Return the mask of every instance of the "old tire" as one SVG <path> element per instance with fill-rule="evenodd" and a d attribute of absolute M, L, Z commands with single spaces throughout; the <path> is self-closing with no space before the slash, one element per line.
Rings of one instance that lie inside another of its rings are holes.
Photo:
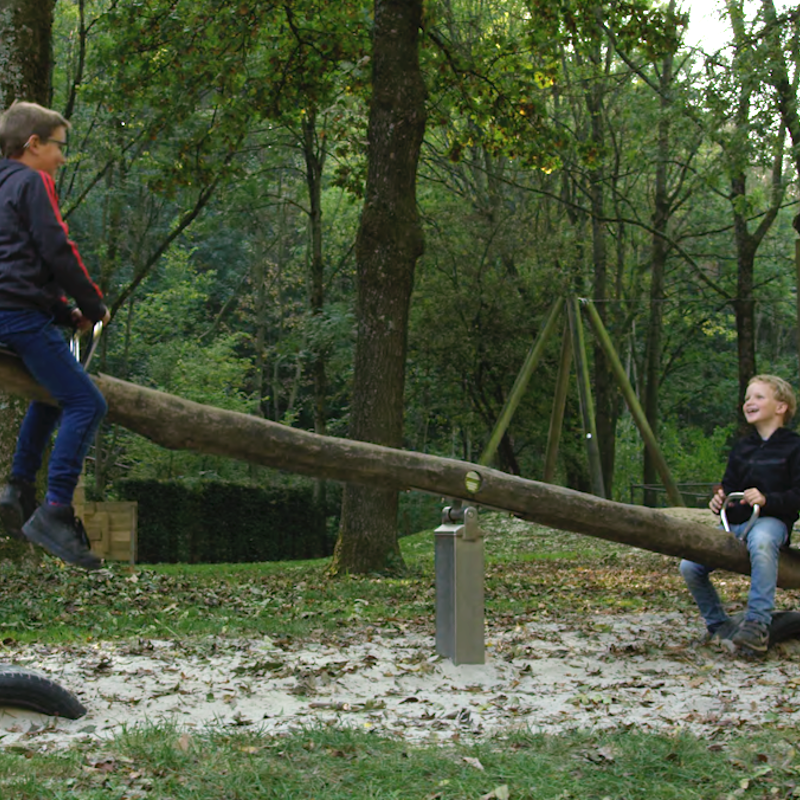
<path fill-rule="evenodd" d="M 783 611 L 781 612 L 773 612 L 769 633 L 770 633 L 770 638 L 769 642 L 770 646 L 791 639 L 800 639 L 800 612 L 794 611 Z"/>
<path fill-rule="evenodd" d="M 57 716 L 69 719 L 78 719 L 86 714 L 87 710 L 73 694 L 43 674 L 30 670 L 6 664 L 0 664 L 0 707 L 5 706 L 27 709 L 51 716 Z"/>

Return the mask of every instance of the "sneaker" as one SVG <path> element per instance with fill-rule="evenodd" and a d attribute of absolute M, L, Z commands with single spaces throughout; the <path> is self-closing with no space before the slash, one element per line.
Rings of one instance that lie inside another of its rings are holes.
<path fill-rule="evenodd" d="M 766 653 L 769 645 L 769 626 L 764 623 L 753 620 L 746 619 L 741 625 L 732 638 L 733 643 L 756 653 Z"/>
<path fill-rule="evenodd" d="M 25 524 L 22 529 L 24 536 L 30 541 L 41 546 L 49 552 L 66 562 L 91 570 L 102 567 L 102 560 L 91 552 L 89 540 L 81 520 L 75 517 L 72 506 L 55 505 L 46 503 L 39 506 L 35 513 Z"/>
<path fill-rule="evenodd" d="M 35 485 L 12 476 L 0 492 L 0 521 L 7 535 L 24 541 L 25 537 L 22 531 L 22 527 L 35 511 L 37 506 L 35 495 Z"/>
<path fill-rule="evenodd" d="M 714 646 L 723 645 L 730 640 L 732 636 L 738 627 L 738 621 L 734 618 L 729 618 L 725 621 L 712 626 L 707 626 L 705 633 L 697 639 L 692 642 L 692 646 L 698 647 L 703 646 Z"/>

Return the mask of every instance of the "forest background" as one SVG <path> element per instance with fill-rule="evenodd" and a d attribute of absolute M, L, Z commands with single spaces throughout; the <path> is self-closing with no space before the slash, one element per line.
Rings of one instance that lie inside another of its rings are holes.
<path fill-rule="evenodd" d="M 776 9 L 772 1 L 720 3 L 731 33 L 725 48 L 709 53 L 682 45 L 688 17 L 675 2 L 564 3 L 439 0 L 425 4 L 419 34 L 419 68 L 425 84 L 427 121 L 418 164 L 416 198 L 425 249 L 417 261 L 407 324 L 403 447 L 475 462 L 486 443 L 527 353 L 558 296 L 591 297 L 605 324 L 678 482 L 712 482 L 721 477 L 727 447 L 742 423 L 737 411 L 747 377 L 770 370 L 797 382 L 798 362 L 794 216 L 800 127 L 797 120 L 798 6 Z M 54 13 L 49 104 L 71 120 L 69 159 L 58 185 L 65 220 L 115 313 L 96 360 L 105 373 L 197 401 L 336 436 L 350 433 L 356 336 L 359 320 L 356 244 L 367 173 L 367 126 L 372 87 L 372 5 L 363 3 L 124 0 L 57 0 Z M 168 451 L 120 428 L 105 426 L 88 469 L 94 497 L 115 497 L 115 481 L 126 478 L 270 482 L 293 480 L 250 465 L 210 456 Z M 632 483 L 659 481 L 597 343 L 588 343 L 602 472 L 608 496 L 627 501 Z M 498 468 L 540 480 L 560 357 L 560 337 L 554 338 L 498 448 Z M 582 491 L 591 487 L 575 385 L 568 395 L 556 481 Z M 11 445 L 23 406 L 7 399 L 2 421 L 5 453 Z"/>

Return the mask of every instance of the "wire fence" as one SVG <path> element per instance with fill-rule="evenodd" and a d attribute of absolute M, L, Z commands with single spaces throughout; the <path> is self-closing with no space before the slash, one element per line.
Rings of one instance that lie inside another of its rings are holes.
<path fill-rule="evenodd" d="M 633 505 L 647 505 L 655 507 L 667 507 L 671 505 L 668 498 L 666 487 L 661 484 L 640 484 L 630 483 L 629 488 L 629 502 Z M 678 483 L 677 487 L 686 506 L 692 508 L 703 508 L 707 506 L 717 484 L 713 483 Z"/>

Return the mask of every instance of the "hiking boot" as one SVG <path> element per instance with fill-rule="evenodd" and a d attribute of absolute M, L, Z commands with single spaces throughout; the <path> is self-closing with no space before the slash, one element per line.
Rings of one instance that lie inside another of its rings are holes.
<path fill-rule="evenodd" d="M 766 654 L 769 643 L 769 626 L 764 623 L 753 620 L 745 619 L 731 639 L 739 647 L 744 648 L 758 654 Z"/>
<path fill-rule="evenodd" d="M 23 526 L 36 510 L 37 504 L 35 496 L 35 485 L 12 476 L 0 492 L 0 521 L 8 536 L 25 541 L 25 537 L 22 531 Z"/>
<path fill-rule="evenodd" d="M 102 567 L 102 560 L 91 552 L 89 540 L 81 520 L 75 517 L 72 506 L 55 505 L 46 503 L 41 505 L 22 528 L 24 536 L 30 541 L 39 545 L 52 554 L 71 564 L 76 565 L 88 570 L 94 570 Z"/>

